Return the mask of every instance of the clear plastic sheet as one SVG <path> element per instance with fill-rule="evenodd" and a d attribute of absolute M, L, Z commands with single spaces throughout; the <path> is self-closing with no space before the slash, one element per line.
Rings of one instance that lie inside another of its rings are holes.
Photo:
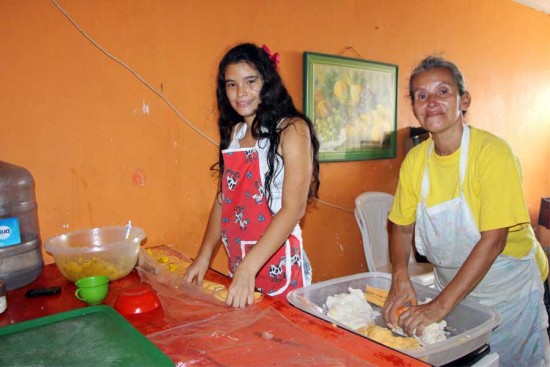
<path fill-rule="evenodd" d="M 164 309 L 164 322 L 170 327 L 146 336 L 174 361 L 178 367 L 189 366 L 259 366 L 273 365 L 280 366 L 334 366 L 369 365 L 365 361 L 335 347 L 316 336 L 310 334 L 296 326 L 275 309 L 271 307 L 264 309 L 258 304 L 241 309 L 232 309 L 200 287 L 186 283 L 176 271 L 169 271 L 167 266 L 159 264 L 152 254 L 141 253 L 138 269 L 141 278 L 156 290 Z M 189 260 L 184 254 L 175 255 L 184 261 Z"/>
<path fill-rule="evenodd" d="M 348 366 L 365 365 L 366 362 L 334 347 L 320 339 L 308 334 L 291 323 L 272 307 L 262 311 L 257 305 L 247 308 L 214 315 L 209 318 L 148 335 L 149 339 L 181 367 L 186 366 L 263 366 L 267 365 L 282 366 Z"/>
<path fill-rule="evenodd" d="M 154 256 L 141 249 L 139 257 L 139 264 L 136 268 L 142 281 L 148 283 L 157 293 L 161 302 L 163 311 L 161 317 L 163 317 L 163 324 L 174 326 L 208 318 L 218 314 L 229 312 L 231 308 L 227 307 L 225 303 L 213 297 L 212 293 L 199 286 L 187 282 L 182 278 L 183 271 L 170 271 L 167 265 L 174 264 L 180 268 L 182 263 L 189 263 L 191 260 L 185 255 L 169 248 L 163 250 L 170 261 L 161 265 L 155 257 L 159 255 L 158 249 L 155 253 Z"/>

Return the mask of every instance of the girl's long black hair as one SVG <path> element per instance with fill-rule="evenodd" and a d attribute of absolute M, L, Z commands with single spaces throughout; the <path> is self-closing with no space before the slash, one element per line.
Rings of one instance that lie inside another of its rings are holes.
<path fill-rule="evenodd" d="M 277 167 L 276 157 L 282 131 L 293 123 L 285 124 L 282 128 L 277 126 L 281 119 L 297 117 L 303 119 L 307 124 L 310 130 L 311 144 L 313 151 L 313 171 L 307 199 L 317 198 L 320 184 L 318 155 L 319 145 L 311 120 L 295 108 L 292 98 L 284 85 L 275 65 L 266 51 L 254 44 L 244 43 L 231 48 L 221 60 L 218 69 L 216 94 L 219 114 L 218 124 L 220 136 L 219 159 L 219 188 L 221 192 L 222 178 L 224 169 L 223 150 L 229 147 L 233 127 L 244 119 L 232 108 L 226 94 L 225 75 L 225 70 L 228 65 L 242 62 L 246 63 L 259 72 L 263 81 L 263 85 L 260 95 L 261 102 L 258 107 L 251 129 L 252 135 L 255 139 L 262 139 L 267 138 L 270 144 L 267 157 L 268 163 L 268 170 L 265 180 L 265 193 L 267 198 L 271 199 L 270 187 L 275 176 L 282 167 Z"/>

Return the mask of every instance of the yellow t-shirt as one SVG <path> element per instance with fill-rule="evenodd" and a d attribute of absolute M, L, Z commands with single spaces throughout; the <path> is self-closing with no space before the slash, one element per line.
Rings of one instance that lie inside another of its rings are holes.
<path fill-rule="evenodd" d="M 465 196 L 478 228 L 480 232 L 501 228 L 509 228 L 507 242 L 502 255 L 520 258 L 528 254 L 535 242 L 538 247 L 536 254 L 537 263 L 543 280 L 548 277 L 548 259 L 536 239 L 532 228 L 523 192 L 520 164 L 510 147 L 503 139 L 483 130 L 471 128 L 467 167 L 463 187 Z M 405 158 L 401 167 L 398 186 L 388 219 L 397 224 L 406 225 L 415 222 L 417 205 L 420 200 L 421 184 L 428 157 L 428 150 L 432 142 L 431 138 L 412 149 Z M 433 150 L 430 156 L 429 175 L 430 185 L 425 204 L 430 207 L 459 196 L 460 189 L 459 174 L 460 148 L 450 156 L 439 156 Z"/>

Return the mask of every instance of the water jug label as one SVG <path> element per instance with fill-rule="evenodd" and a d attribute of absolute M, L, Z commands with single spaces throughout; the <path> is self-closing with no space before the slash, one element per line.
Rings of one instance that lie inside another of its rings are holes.
<path fill-rule="evenodd" d="M 21 242 L 20 233 L 19 223 L 18 218 L 14 217 L 12 218 L 0 219 L 0 247 L 5 247 L 19 244 Z"/>

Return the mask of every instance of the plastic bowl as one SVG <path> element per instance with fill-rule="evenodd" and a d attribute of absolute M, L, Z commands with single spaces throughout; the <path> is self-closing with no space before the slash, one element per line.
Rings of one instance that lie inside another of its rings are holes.
<path fill-rule="evenodd" d="M 139 314 L 151 311 L 159 307 L 161 304 L 160 300 L 155 291 L 147 284 L 144 284 L 128 289 L 123 290 L 115 302 L 114 307 L 118 312 L 124 315 Z"/>
<path fill-rule="evenodd" d="M 126 239 L 127 226 L 111 226 L 75 231 L 50 238 L 45 241 L 45 250 L 52 255 L 58 268 L 65 278 L 72 282 L 85 277 L 101 275 L 108 276 L 111 281 L 119 279 L 129 274 L 136 265 L 141 242 L 146 236 L 144 230 L 138 227 L 132 227 Z"/>

